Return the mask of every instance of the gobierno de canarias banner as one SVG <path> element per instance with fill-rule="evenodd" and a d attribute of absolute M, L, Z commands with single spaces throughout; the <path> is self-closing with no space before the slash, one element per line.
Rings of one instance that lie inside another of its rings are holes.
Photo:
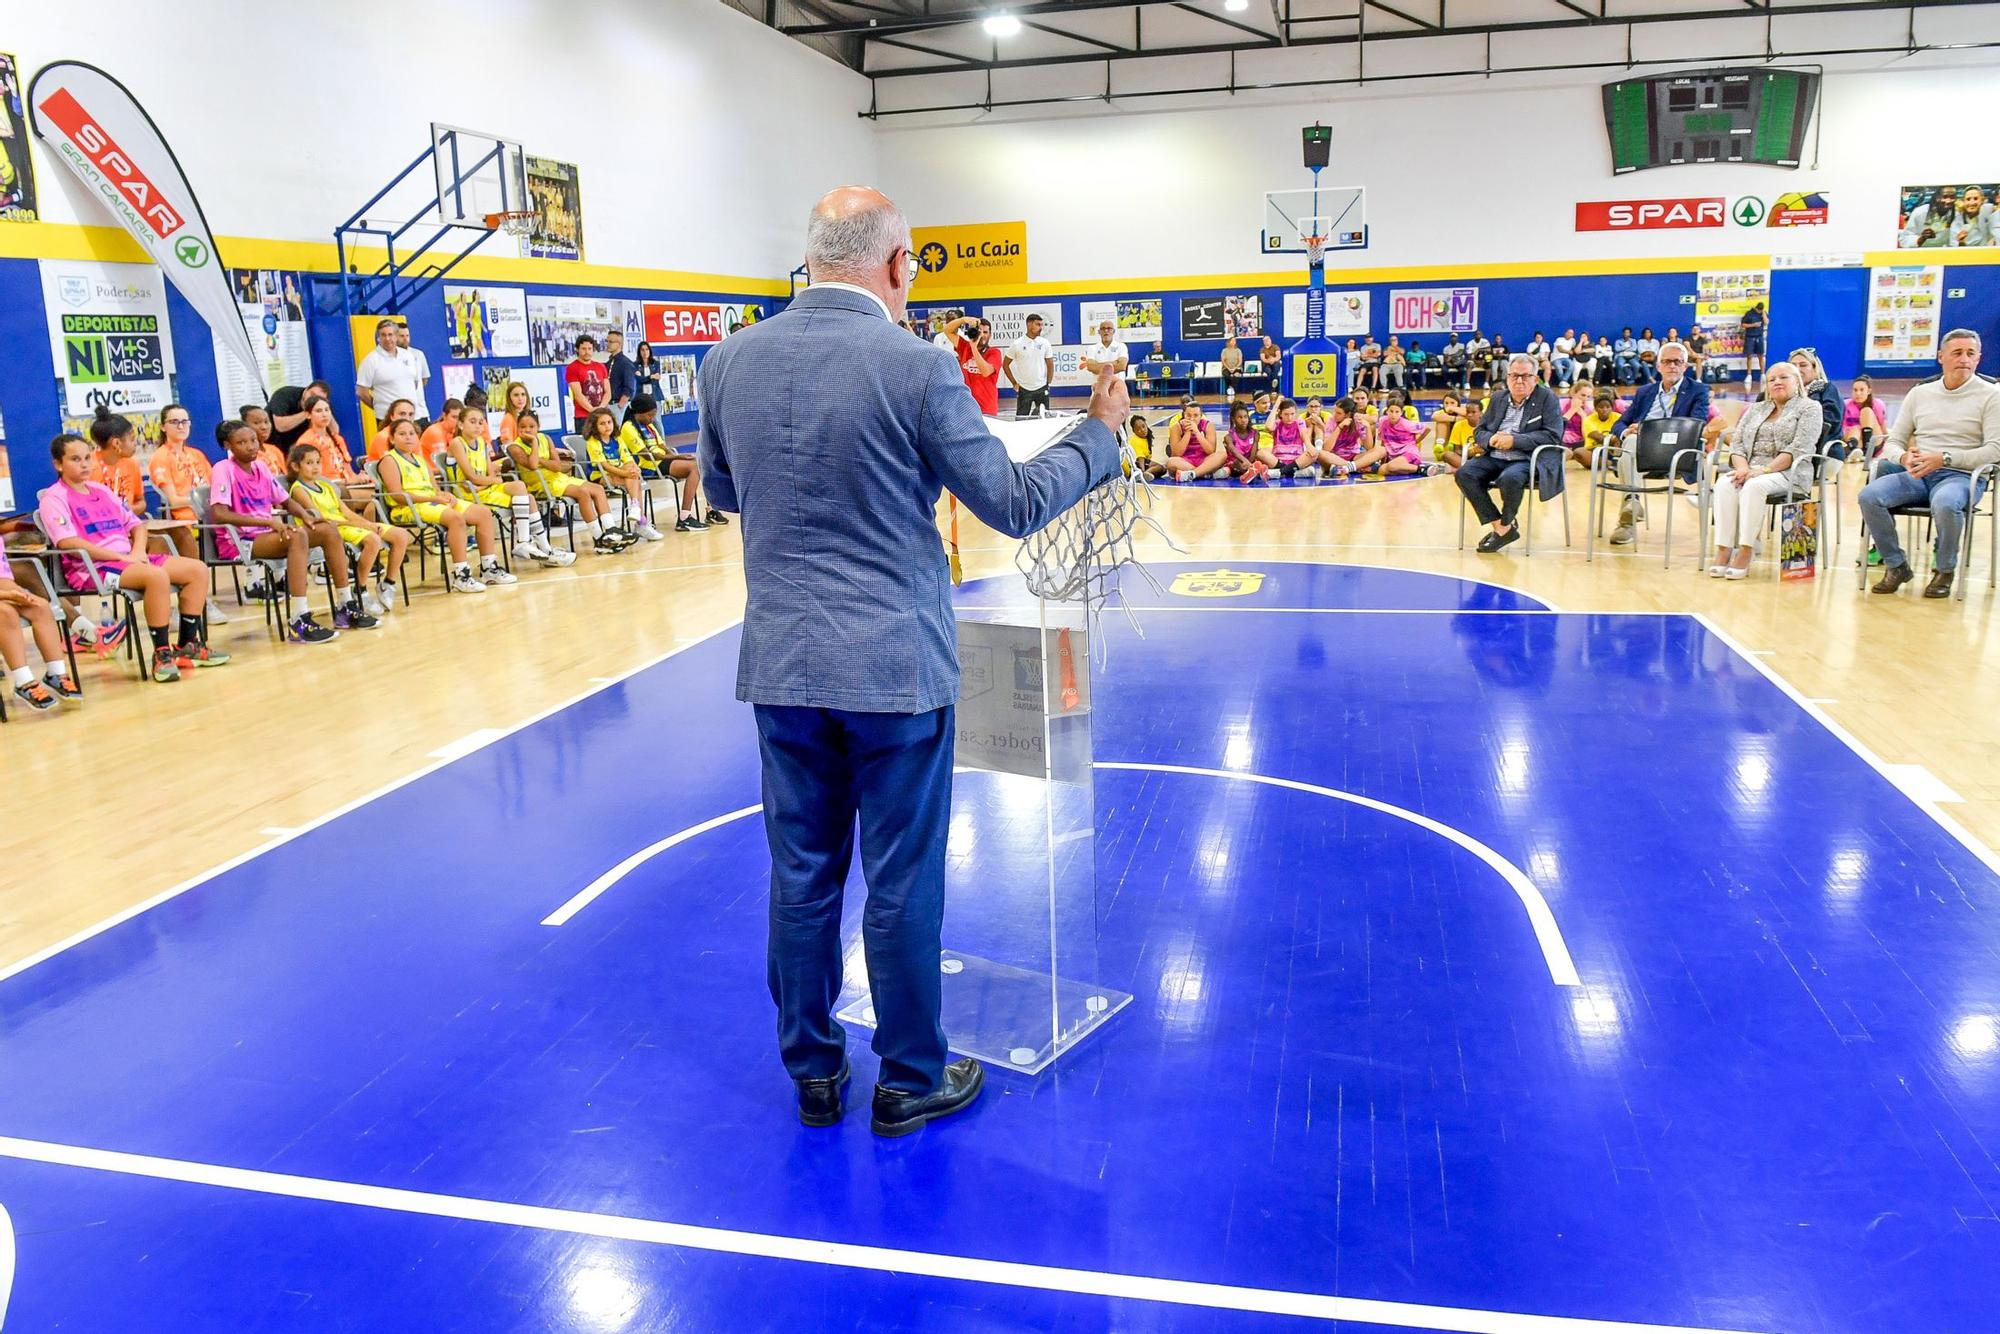
<path fill-rule="evenodd" d="M 252 379 L 262 382 L 265 371 L 251 344 L 230 282 L 217 256 L 213 235 L 184 172 L 156 125 L 123 85 L 100 69 L 77 62 L 60 61 L 45 65 L 35 76 L 27 95 L 36 133 L 146 251 Z"/>

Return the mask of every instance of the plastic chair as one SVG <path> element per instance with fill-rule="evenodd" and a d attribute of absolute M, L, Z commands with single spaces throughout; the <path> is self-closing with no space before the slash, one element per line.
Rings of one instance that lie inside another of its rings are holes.
<path fill-rule="evenodd" d="M 1708 468 L 1701 464 L 1704 454 L 1702 435 L 1706 422 L 1691 418 L 1664 418 L 1643 422 L 1633 442 L 1615 448 L 1632 450 L 1632 483 L 1621 481 L 1613 463 L 1614 446 L 1598 445 L 1591 453 L 1589 517 L 1587 523 L 1586 561 L 1594 560 L 1595 539 L 1601 534 L 1607 494 L 1639 498 L 1639 518 L 1647 519 L 1644 496 L 1685 494 L 1684 461 L 1694 461 L 1694 482 L 1700 502 L 1702 530 L 1698 537 L 1705 540 L 1708 512 Z M 1663 567 L 1671 567 L 1673 507 L 1668 504 Z"/>
<path fill-rule="evenodd" d="M 362 464 L 366 473 L 376 486 L 375 505 L 382 520 L 404 529 L 414 535 L 412 545 L 419 559 L 419 580 L 427 579 L 427 553 L 433 543 L 440 558 L 441 577 L 447 592 L 453 592 L 451 576 L 449 545 L 441 526 L 423 521 L 413 513 L 409 523 L 398 522 L 394 517 L 380 473 L 380 460 L 369 460 Z"/>
<path fill-rule="evenodd" d="M 143 595 L 122 587 L 111 589 L 91 556 L 82 551 L 57 551 L 42 524 L 40 517 L 37 513 L 34 518 L 35 527 L 57 560 L 72 559 L 80 561 L 89 586 L 85 591 L 67 587 L 70 595 L 80 597 L 87 593 L 95 593 L 106 605 L 115 595 L 122 610 L 122 617 L 126 631 L 125 640 L 126 649 L 142 682 L 151 676 L 141 645 L 150 646 L 150 639 L 137 609 L 143 602 Z M 74 663 L 74 649 L 70 652 Z"/>
<path fill-rule="evenodd" d="M 1989 524 L 1989 587 L 2000 586 L 2000 500 L 1996 500 L 1995 482 L 2000 482 L 2000 465 L 1989 464 L 1973 472 L 1971 483 L 1974 499 L 1967 509 L 1959 559 L 1956 568 L 1960 577 L 1954 579 L 1953 599 L 1963 601 L 1966 596 L 1977 521 L 1983 517 Z M 1933 527 L 1931 510 L 1927 503 L 1892 507 L 1891 516 L 1905 520 L 1905 551 L 1917 545 L 1915 538 L 1916 520 L 1923 519 L 1926 547 Z M 1866 591 L 1870 567 L 1866 556 L 1873 544 L 1864 536 L 1861 556 L 1858 562 L 1858 588 Z M 1869 461 L 1869 482 L 1881 476 L 1883 460 Z"/>
<path fill-rule="evenodd" d="M 499 538 L 503 568 L 512 571 L 513 531 L 514 516 L 511 505 L 505 507 L 493 505 L 480 500 L 472 485 L 465 479 L 449 449 L 439 450 L 437 457 L 444 492 L 456 497 L 484 507 L 494 519 Z"/>
<path fill-rule="evenodd" d="M 1534 546 L 1533 535 L 1535 510 L 1547 502 L 1540 501 L 1536 480 L 1540 457 L 1545 451 L 1565 456 L 1568 451 L 1565 446 L 1554 444 L 1540 446 L 1531 451 L 1529 461 L 1529 483 L 1523 495 L 1521 522 L 1524 556 L 1532 557 Z M 1567 477 L 1565 473 L 1557 496 L 1563 519 L 1563 544 L 1566 549 L 1572 545 L 1568 504 Z M 1458 547 L 1461 551 L 1466 547 L 1467 531 L 1466 516 L 1473 512 L 1469 500 L 1460 492 Z"/>
<path fill-rule="evenodd" d="M 562 437 L 563 445 L 571 454 L 570 468 L 573 474 L 584 480 L 599 484 L 606 492 L 608 505 L 614 495 L 622 497 L 604 477 L 600 469 L 591 464 L 583 436 L 567 434 Z M 675 499 L 675 514 L 679 515 L 682 490 L 680 482 L 669 473 L 640 466 L 641 487 L 640 492 L 641 517 L 647 524 L 655 521 L 654 498 L 649 483 L 650 478 L 665 477 L 674 493 Z"/>

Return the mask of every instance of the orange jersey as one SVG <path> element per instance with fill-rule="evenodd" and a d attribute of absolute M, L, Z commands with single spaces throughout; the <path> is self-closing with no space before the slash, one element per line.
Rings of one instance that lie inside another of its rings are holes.
<path fill-rule="evenodd" d="M 101 449 L 94 454 L 90 480 L 99 482 L 112 491 L 136 513 L 142 513 L 145 507 L 143 475 L 136 459 L 126 456 L 113 456 Z"/>
<path fill-rule="evenodd" d="M 299 437 L 297 443 L 315 446 L 320 452 L 323 476 L 338 482 L 355 481 L 356 474 L 344 441 L 330 431 L 308 428 Z"/>
<path fill-rule="evenodd" d="M 455 433 L 447 430 L 441 419 L 425 429 L 419 441 L 419 452 L 426 462 L 434 467 L 436 466 L 438 453 L 447 448 Z"/>
<path fill-rule="evenodd" d="M 275 478 L 284 479 L 287 474 L 287 463 L 284 452 L 275 444 L 267 441 L 260 446 L 260 458 L 272 471 Z"/>
<path fill-rule="evenodd" d="M 209 484 L 211 471 L 208 459 L 192 446 L 163 444 L 156 448 L 149 463 L 148 474 L 155 489 L 164 496 L 170 492 L 192 497 L 195 488 Z M 197 518 L 190 505 L 169 506 L 168 516 L 177 519 L 193 520 Z"/>

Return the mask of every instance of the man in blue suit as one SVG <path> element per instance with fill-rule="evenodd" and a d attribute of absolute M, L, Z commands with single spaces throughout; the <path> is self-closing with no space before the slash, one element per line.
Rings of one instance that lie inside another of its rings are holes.
<path fill-rule="evenodd" d="M 1639 387 L 1611 430 L 1627 443 L 1618 456 L 1621 478 L 1628 484 L 1637 484 L 1633 441 L 1642 422 L 1665 418 L 1690 418 L 1706 425 L 1710 411 L 1710 387 L 1687 374 L 1690 358 L 1686 345 L 1669 341 L 1660 347 L 1655 361 L 1659 380 Z M 1622 507 L 1619 522 L 1609 540 L 1614 546 L 1634 543 L 1637 514 L 1637 497 L 1628 495 Z"/>
<path fill-rule="evenodd" d="M 807 238 L 808 286 L 783 313 L 734 333 L 704 359 L 698 376 L 699 456 L 712 507 L 742 514 L 747 594 L 736 694 L 754 706 L 762 759 L 764 815 L 772 863 L 767 979 L 779 1012 L 779 1046 L 807 1126 L 839 1122 L 849 1070 L 843 1030 L 831 1013 L 842 984 L 840 925 L 843 887 L 858 841 L 868 892 L 862 927 L 881 1063 L 871 1113 L 875 1133 L 900 1136 L 973 1101 L 984 1071 L 972 1058 L 950 1063 L 940 1016 L 940 950 L 959 667 L 950 580 L 934 512 L 944 486 L 986 523 L 1014 538 L 1033 534 L 1121 469 L 1115 431 L 1130 411 L 1126 388 L 1114 372 L 1099 375 L 1087 419 L 1029 462 L 1015 464 L 988 430 L 951 354 L 899 328 L 917 266 L 909 225 L 894 204 L 876 191 L 848 187 L 825 196 L 811 213 Z"/>
<path fill-rule="evenodd" d="M 1520 538 L 1517 515 L 1527 487 L 1533 483 L 1544 500 L 1561 493 L 1566 455 L 1561 446 L 1563 423 L 1561 400 L 1539 377 L 1536 358 L 1516 353 L 1506 364 L 1504 392 L 1493 392 L 1474 432 L 1474 442 L 1482 452 L 1466 459 L 1455 475 L 1456 484 L 1489 531 L 1476 546 L 1481 554 L 1493 554 Z M 1534 451 L 1545 446 L 1556 446 L 1537 460 Z M 1502 502 L 1497 507 L 1488 492 L 1497 488 Z"/>

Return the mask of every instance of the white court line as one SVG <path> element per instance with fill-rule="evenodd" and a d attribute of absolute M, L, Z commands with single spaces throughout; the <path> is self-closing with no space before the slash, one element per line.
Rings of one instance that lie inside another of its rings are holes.
<path fill-rule="evenodd" d="M 0 1156 L 114 1174 L 461 1221 L 477 1222 L 717 1253 L 1070 1294 L 1388 1326 L 1420 1327 L 1462 1334 L 1745 1334 L 1749 1332 L 1427 1305 L 1066 1268 L 791 1237 L 314 1178 L 0 1136 Z"/>
<path fill-rule="evenodd" d="M 1883 769 L 1905 793 L 1918 800 L 1942 803 L 1962 803 L 1963 799 L 1958 793 L 1924 766 L 1919 764 L 1886 764 Z"/>
<path fill-rule="evenodd" d="M 1810 699 L 1785 680 L 1760 658 L 1747 653 L 1731 635 L 1702 613 L 1692 613 L 1692 618 L 1738 654 L 1855 754 L 1893 785 L 1908 795 L 1913 804 L 1996 874 L 2000 876 L 2000 857 L 1933 801 L 1907 791 L 1897 779 L 1893 766 L 1886 763 Z"/>
<path fill-rule="evenodd" d="M 472 731 L 429 752 L 427 757 L 447 762 L 460 758 L 486 746 L 505 735 L 505 730 L 497 728 L 483 728 Z"/>
<path fill-rule="evenodd" d="M 0 968 L 0 981 L 8 980 L 93 937 L 201 885 L 280 846 L 445 767 L 451 761 L 434 760 L 305 823 L 183 881 L 31 955 Z M 631 678 L 688 649 L 735 628 L 740 622 L 732 621 L 701 637 L 681 643 L 611 679 L 614 683 Z M 489 741 L 501 739 L 569 708 L 608 687 L 598 685 L 536 713 L 507 728 L 497 730 Z"/>
<path fill-rule="evenodd" d="M 1096 761 L 1094 769 L 1163 773 L 1251 782 L 1340 800 L 1398 818 L 1443 837 L 1483 861 L 1506 881 L 1523 904 L 1554 984 L 1564 987 L 1581 987 L 1580 977 L 1545 897 L 1526 875 L 1489 846 L 1455 828 L 1405 808 L 1350 792 L 1305 782 L 1231 770 L 1135 762 Z M 712 818 L 638 850 L 601 875 L 541 921 L 543 926 L 562 926 L 642 864 L 661 853 L 703 833 L 763 811 L 762 804 L 748 806 Z"/>

